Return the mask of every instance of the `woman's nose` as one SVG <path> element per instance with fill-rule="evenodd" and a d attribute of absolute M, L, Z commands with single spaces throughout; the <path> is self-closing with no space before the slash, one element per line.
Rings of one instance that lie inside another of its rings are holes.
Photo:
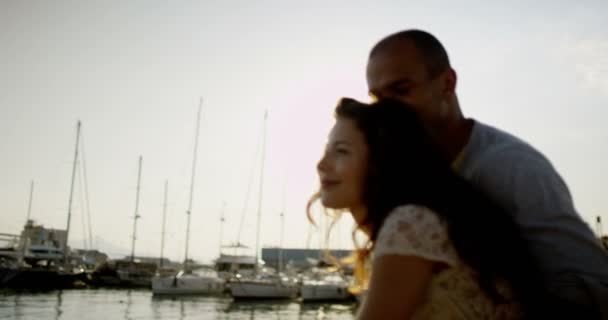
<path fill-rule="evenodd" d="M 317 165 L 317 171 L 319 172 L 323 172 L 327 171 L 327 154 L 324 154 L 319 161 Z"/>

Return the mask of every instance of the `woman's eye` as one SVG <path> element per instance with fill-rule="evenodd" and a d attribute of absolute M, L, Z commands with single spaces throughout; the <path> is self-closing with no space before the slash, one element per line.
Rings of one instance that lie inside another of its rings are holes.
<path fill-rule="evenodd" d="M 337 151 L 336 152 L 339 154 L 348 154 L 349 152 L 350 151 L 344 148 L 339 148 L 335 150 Z"/>

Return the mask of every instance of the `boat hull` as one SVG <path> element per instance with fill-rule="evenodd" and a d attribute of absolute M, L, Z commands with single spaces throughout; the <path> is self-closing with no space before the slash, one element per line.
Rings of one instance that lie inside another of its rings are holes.
<path fill-rule="evenodd" d="M 154 295 L 195 295 L 216 294 L 221 294 L 224 290 L 224 281 L 220 279 L 197 277 L 175 277 L 171 276 L 169 277 L 156 277 L 152 279 L 152 290 Z"/>
<path fill-rule="evenodd" d="M 25 268 L 21 269 L 7 268 L 0 268 L 0 288 L 22 289 L 37 290 L 43 290 L 66 289 L 78 287 L 86 281 L 86 274 L 82 273 L 62 273 L 54 270 L 38 269 L 29 269 Z"/>
<path fill-rule="evenodd" d="M 238 299 L 292 299 L 296 297 L 298 293 L 298 287 L 294 285 L 277 283 L 256 282 L 250 281 L 236 281 L 230 283 L 230 291 L 233 298 Z"/>
<path fill-rule="evenodd" d="M 300 289 L 300 295 L 303 301 L 340 301 L 352 299 L 352 296 L 348 290 L 345 286 L 327 285 L 302 285 Z"/>

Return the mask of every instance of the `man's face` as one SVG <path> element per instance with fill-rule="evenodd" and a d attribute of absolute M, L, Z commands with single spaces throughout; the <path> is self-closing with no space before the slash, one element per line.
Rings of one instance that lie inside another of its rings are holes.
<path fill-rule="evenodd" d="M 426 126 L 432 127 L 439 124 L 448 114 L 444 96 L 445 88 L 445 72 L 433 78 L 430 75 L 427 67 L 415 46 L 411 42 L 403 41 L 385 48 L 370 58 L 367 67 L 367 80 L 370 95 L 377 99 L 390 98 L 398 100 L 412 106 Z"/>

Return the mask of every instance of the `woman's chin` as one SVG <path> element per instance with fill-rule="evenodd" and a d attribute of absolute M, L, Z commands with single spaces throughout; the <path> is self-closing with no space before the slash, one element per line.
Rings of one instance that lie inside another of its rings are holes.
<path fill-rule="evenodd" d="M 344 209 L 348 207 L 348 206 L 343 203 L 336 201 L 332 199 L 324 198 L 322 196 L 321 201 L 322 205 L 326 208 L 333 209 Z"/>

